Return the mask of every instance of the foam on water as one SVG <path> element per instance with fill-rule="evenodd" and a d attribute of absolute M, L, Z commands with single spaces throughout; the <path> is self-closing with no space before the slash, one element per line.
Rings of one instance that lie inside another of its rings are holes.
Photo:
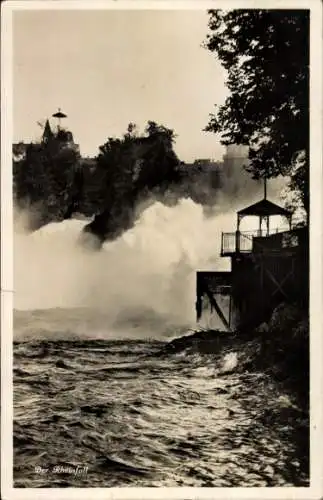
<path fill-rule="evenodd" d="M 212 216 L 206 216 L 202 206 L 189 199 L 183 199 L 173 208 L 158 202 L 152 203 L 140 215 L 134 227 L 113 242 L 105 243 L 101 252 L 94 252 L 80 244 L 80 234 L 87 221 L 74 219 L 47 225 L 32 234 L 25 232 L 26 214 L 20 214 L 15 223 L 14 260 L 15 309 L 34 312 L 20 322 L 20 331 L 31 327 L 37 317 L 37 329 L 48 329 L 48 322 L 52 321 L 51 334 L 55 334 L 64 324 L 64 331 L 70 330 L 78 334 L 103 335 L 117 325 L 119 333 L 124 330 L 129 334 L 129 325 L 136 336 L 141 326 L 146 331 L 165 331 L 166 327 L 187 328 L 195 326 L 195 289 L 196 269 L 230 270 L 229 259 L 220 258 L 221 231 L 233 231 L 235 226 L 235 214 L 230 207 L 224 214 L 215 208 Z M 34 310 L 54 309 L 52 313 L 40 318 Z M 19 335 L 18 326 L 15 333 Z"/>

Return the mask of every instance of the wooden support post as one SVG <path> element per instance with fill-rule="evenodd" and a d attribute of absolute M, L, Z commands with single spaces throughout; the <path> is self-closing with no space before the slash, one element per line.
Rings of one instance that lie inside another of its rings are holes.
<path fill-rule="evenodd" d="M 263 315 L 264 307 L 264 292 L 265 294 L 264 285 L 264 265 L 263 260 L 264 259 L 260 258 L 260 299 L 261 315 Z"/>
<path fill-rule="evenodd" d="M 202 314 L 202 297 L 200 296 L 198 296 L 196 300 L 196 319 L 197 323 L 201 318 Z"/>
<path fill-rule="evenodd" d="M 236 252 L 239 253 L 240 253 L 240 232 L 238 229 L 236 232 Z"/>
<path fill-rule="evenodd" d="M 198 322 L 200 319 L 202 315 L 202 299 L 204 292 L 204 281 L 200 273 L 198 272 L 196 276 L 196 301 L 195 305 L 196 311 L 196 321 Z"/>
<path fill-rule="evenodd" d="M 228 320 L 229 327 L 231 330 L 232 322 L 232 293 L 230 293 L 229 298 L 229 322 Z"/>
<path fill-rule="evenodd" d="M 239 214 L 237 214 L 237 224 L 236 239 L 235 244 L 236 242 L 236 252 L 239 253 L 240 251 L 240 229 L 241 215 Z"/>

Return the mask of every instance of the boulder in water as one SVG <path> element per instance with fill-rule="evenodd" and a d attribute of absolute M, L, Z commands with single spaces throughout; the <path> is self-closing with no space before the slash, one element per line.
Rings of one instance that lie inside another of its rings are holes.
<path fill-rule="evenodd" d="M 56 361 L 55 366 L 59 368 L 69 369 L 68 368 L 70 367 L 62 360 L 60 359 Z"/>

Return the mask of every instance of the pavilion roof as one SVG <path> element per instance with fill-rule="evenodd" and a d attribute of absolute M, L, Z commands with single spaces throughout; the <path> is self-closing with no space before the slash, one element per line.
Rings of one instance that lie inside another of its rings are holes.
<path fill-rule="evenodd" d="M 264 199 L 239 211 L 238 210 L 238 215 L 243 216 L 272 216 L 277 215 L 289 217 L 293 214 L 284 208 L 264 198 Z"/>

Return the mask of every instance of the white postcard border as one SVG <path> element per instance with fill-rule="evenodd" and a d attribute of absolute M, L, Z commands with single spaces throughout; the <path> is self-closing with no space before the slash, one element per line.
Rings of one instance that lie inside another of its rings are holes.
<path fill-rule="evenodd" d="M 1 405 L 2 409 L 1 424 L 1 478 L 2 498 L 10 500 L 19 499 L 86 499 L 90 498 L 119 499 L 212 499 L 216 498 L 267 499 L 275 498 L 290 499 L 317 499 L 323 497 L 323 455 L 321 451 L 323 440 L 322 426 L 323 420 L 323 380 L 322 357 L 323 349 L 322 326 L 322 308 L 323 304 L 322 285 L 323 280 L 322 267 L 323 214 L 322 125 L 323 108 L 322 103 L 322 6 L 320 0 L 221 0 L 217 1 L 191 0 L 134 0 L 122 1 L 72 0 L 10 1 L 2 2 L 1 17 L 1 112 L 1 266 L 1 356 L 2 366 L 1 389 Z M 12 378 L 12 348 L 13 268 L 13 217 L 12 186 L 12 84 L 12 13 L 17 10 L 52 10 L 145 9 L 208 9 L 211 8 L 225 9 L 242 8 L 303 8 L 311 10 L 310 63 L 311 70 L 310 115 L 310 169 L 311 209 L 310 245 L 310 346 L 311 414 L 310 421 L 311 437 L 310 458 L 311 484 L 309 488 L 93 488 L 41 488 L 13 488 L 13 447 L 12 422 L 13 414 L 12 399 L 13 395 Z"/>

